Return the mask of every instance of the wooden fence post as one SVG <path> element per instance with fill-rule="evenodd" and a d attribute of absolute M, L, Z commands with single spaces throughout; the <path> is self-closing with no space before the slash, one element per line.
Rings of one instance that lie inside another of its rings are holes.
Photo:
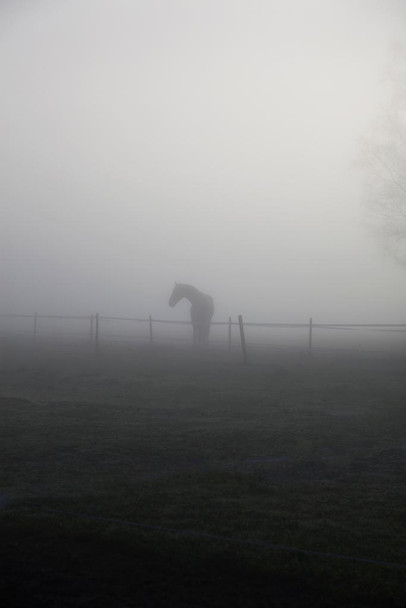
<path fill-rule="evenodd" d="M 152 318 L 150 314 L 149 317 L 149 326 L 150 342 L 151 346 L 153 343 L 153 333 L 152 322 Z"/>
<path fill-rule="evenodd" d="M 37 311 L 34 315 L 33 333 L 33 339 L 35 343 L 37 336 L 37 329 L 38 319 L 38 315 Z"/>
<path fill-rule="evenodd" d="M 90 317 L 90 341 L 92 344 L 93 339 L 94 329 L 94 314 L 91 314 Z"/>
<path fill-rule="evenodd" d="M 309 320 L 309 332 L 308 347 L 310 353 L 312 349 L 312 339 L 313 321 L 311 317 Z"/>
<path fill-rule="evenodd" d="M 242 351 L 244 364 L 247 364 L 247 354 L 245 338 L 244 331 L 243 320 L 242 315 L 239 315 L 238 320 L 239 322 L 240 334 Z"/>
<path fill-rule="evenodd" d="M 95 317 L 95 340 L 94 347 L 95 353 L 97 353 L 99 348 L 99 313 L 96 313 Z"/>
<path fill-rule="evenodd" d="M 228 349 L 231 350 L 232 331 L 232 322 L 231 317 L 229 317 L 228 326 Z"/>

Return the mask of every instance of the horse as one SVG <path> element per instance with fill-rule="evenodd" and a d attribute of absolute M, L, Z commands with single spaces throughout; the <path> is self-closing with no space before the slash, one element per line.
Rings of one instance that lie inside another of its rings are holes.
<path fill-rule="evenodd" d="M 193 341 L 195 345 L 200 345 L 207 344 L 208 340 L 211 321 L 214 311 L 214 305 L 212 297 L 201 292 L 191 285 L 179 283 L 176 283 L 169 301 L 169 306 L 173 307 L 183 298 L 187 299 L 191 304 L 191 319 L 193 330 Z"/>

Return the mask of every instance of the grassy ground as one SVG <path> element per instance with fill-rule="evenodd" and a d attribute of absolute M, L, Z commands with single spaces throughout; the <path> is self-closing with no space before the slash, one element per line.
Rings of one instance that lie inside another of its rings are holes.
<path fill-rule="evenodd" d="M 65 349 L 42 345 L 7 344 L 3 350 L 0 401 L 1 478 L 0 515 L 3 580 L 1 590 L 9 606 L 113 606 L 313 606 L 404 606 L 406 602 L 406 569 L 375 563 L 405 564 L 406 395 L 405 360 L 398 356 L 357 356 L 275 353 L 252 356 L 250 365 L 242 366 L 239 353 L 153 347 L 125 348 L 104 346 L 97 356 L 73 346 Z M 305 552 L 276 549 L 274 545 L 298 548 Z M 337 555 L 371 561 L 342 560 Z"/>

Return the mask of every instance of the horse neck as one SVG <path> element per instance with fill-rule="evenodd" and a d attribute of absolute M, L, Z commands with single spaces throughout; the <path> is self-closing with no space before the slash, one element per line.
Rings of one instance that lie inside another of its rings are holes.
<path fill-rule="evenodd" d="M 182 286 L 182 297 L 187 299 L 190 303 L 194 304 L 193 303 L 199 295 L 201 293 L 194 287 L 190 285 L 184 284 Z"/>

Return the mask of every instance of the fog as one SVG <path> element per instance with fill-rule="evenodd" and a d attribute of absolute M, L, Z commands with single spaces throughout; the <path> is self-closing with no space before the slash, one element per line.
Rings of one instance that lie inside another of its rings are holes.
<path fill-rule="evenodd" d="M 366 211 L 363 205 L 363 174 L 356 165 L 360 138 L 373 129 L 391 95 L 391 83 L 385 76 L 393 48 L 406 34 L 406 10 L 402 1 L 382 0 L 82 0 L 1 2 L 0 58 L 2 75 L 1 120 L 1 312 L 142 316 L 151 315 L 169 319 L 185 318 L 187 306 L 167 307 L 174 281 L 192 284 L 215 298 L 215 321 L 241 314 L 250 321 L 300 322 L 312 316 L 317 322 L 406 322 L 406 271 L 387 257 L 381 242 L 369 231 Z"/>

